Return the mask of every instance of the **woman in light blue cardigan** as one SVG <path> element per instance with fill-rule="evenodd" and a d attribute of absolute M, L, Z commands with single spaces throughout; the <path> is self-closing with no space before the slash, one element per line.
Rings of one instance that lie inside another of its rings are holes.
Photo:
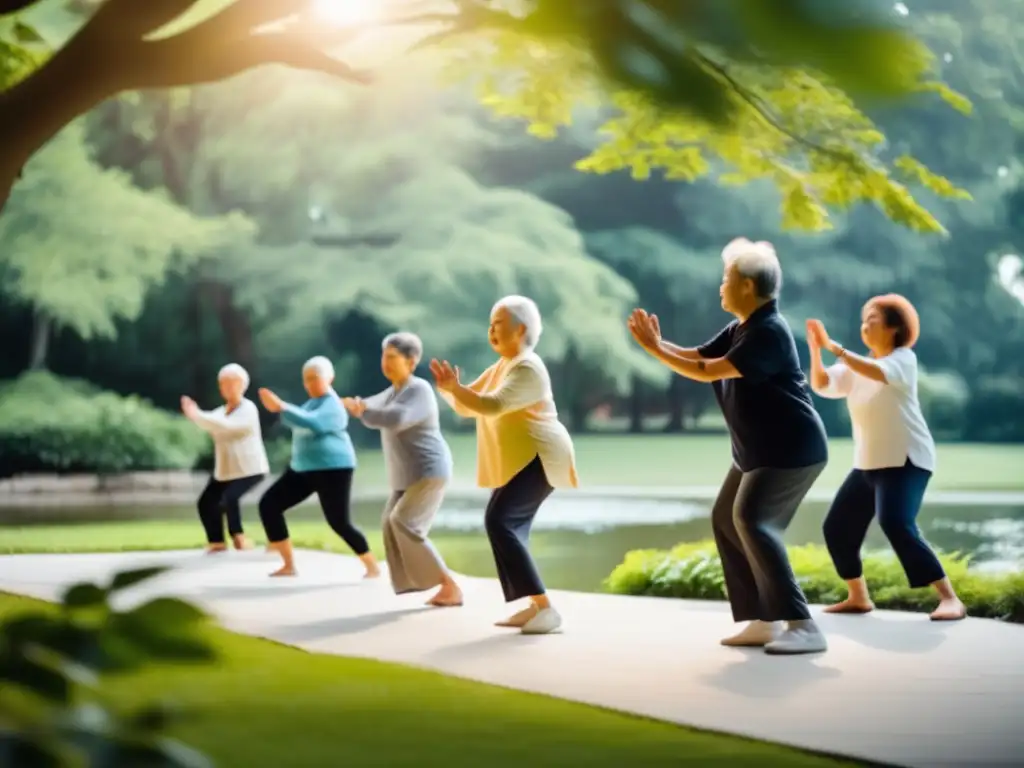
<path fill-rule="evenodd" d="M 347 431 L 348 415 L 332 387 L 335 371 L 328 358 L 318 356 L 307 361 L 303 368 L 303 383 L 310 399 L 301 406 L 286 403 L 268 389 L 259 390 L 260 400 L 268 410 L 280 414 L 283 422 L 293 431 L 291 463 L 285 472 L 265 493 L 259 503 L 259 512 L 270 547 L 281 555 L 284 565 L 271 576 L 294 576 L 296 572 L 293 550 L 284 513 L 316 493 L 327 522 L 362 561 L 370 578 L 379 576 L 379 568 L 365 537 L 352 523 L 350 513 L 351 484 L 356 462 L 354 448 Z"/>

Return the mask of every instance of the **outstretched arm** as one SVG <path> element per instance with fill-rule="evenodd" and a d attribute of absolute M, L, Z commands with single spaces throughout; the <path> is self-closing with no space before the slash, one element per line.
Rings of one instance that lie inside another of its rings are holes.
<path fill-rule="evenodd" d="M 315 409 L 310 410 L 288 403 L 282 403 L 281 414 L 282 421 L 291 428 L 303 428 L 319 434 L 345 430 L 348 425 L 348 415 L 337 397 L 329 397 L 320 402 Z"/>
<path fill-rule="evenodd" d="M 197 411 L 190 416 L 191 420 L 201 428 L 215 437 L 236 438 L 244 437 L 254 431 L 253 415 L 258 422 L 258 414 L 252 414 L 242 413 L 245 407 L 241 407 L 228 414 L 219 414 L 213 411 Z"/>
<path fill-rule="evenodd" d="M 482 395 L 468 387 L 458 385 L 453 389 L 451 394 L 455 402 L 477 415 L 491 416 L 523 409 L 536 403 L 544 397 L 546 388 L 545 383 L 539 372 L 530 364 L 520 363 L 509 372 L 499 387 L 494 393 Z"/>
<path fill-rule="evenodd" d="M 408 386 L 390 403 L 385 404 L 377 397 L 366 400 L 367 406 L 360 417 L 363 424 L 369 428 L 401 430 L 426 420 L 437 407 L 432 390 L 428 385 Z"/>

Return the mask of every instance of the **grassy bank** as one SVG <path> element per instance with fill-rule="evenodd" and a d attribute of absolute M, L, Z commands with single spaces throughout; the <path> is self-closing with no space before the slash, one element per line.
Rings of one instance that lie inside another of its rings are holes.
<path fill-rule="evenodd" d="M 625 560 L 609 575 L 605 587 L 615 594 L 714 600 L 726 599 L 721 563 L 713 541 L 683 544 L 671 550 L 638 550 L 627 553 Z M 944 553 L 940 558 L 950 579 L 972 616 L 1024 623 L 1024 573 L 996 574 L 969 571 L 967 558 Z M 937 603 L 933 589 L 909 589 L 900 565 L 889 552 L 867 553 L 864 558 L 864 573 L 878 608 L 911 611 L 932 611 Z M 838 576 L 825 547 L 818 545 L 789 547 L 791 563 L 809 601 L 814 604 L 827 604 L 837 602 L 846 596 L 845 586 Z"/>
<path fill-rule="evenodd" d="M 669 435 L 584 435 L 574 437 L 581 482 L 588 486 L 603 485 L 661 487 L 710 486 L 719 484 L 731 461 L 729 439 L 725 434 L 689 436 Z M 1024 445 L 950 444 L 939 445 L 939 468 L 930 486 L 930 490 L 959 491 L 1024 491 Z M 830 443 L 830 462 L 814 487 L 829 490 L 836 490 L 853 464 L 852 442 L 847 439 L 832 439 Z M 475 437 L 470 434 L 460 433 L 447 435 L 455 461 L 456 482 L 464 484 L 475 482 Z M 359 456 L 360 465 L 355 476 L 359 488 L 382 488 L 386 486 L 382 455 L 377 451 L 363 450 Z"/>
<path fill-rule="evenodd" d="M 314 768 L 346 762 L 363 767 L 444 765 L 448 768 L 578 765 L 613 768 L 633 762 L 646 766 L 706 765 L 804 767 L 852 765 L 794 750 L 723 735 L 704 733 L 554 699 L 461 680 L 398 665 L 309 653 L 213 628 L 210 637 L 221 659 L 212 666 L 159 666 L 106 683 L 103 696 L 114 709 L 134 708 L 158 698 L 181 705 L 192 715 L 170 734 L 209 755 L 219 768 Z M 0 620 L 25 611 L 48 610 L 45 603 L 0 593 Z"/>

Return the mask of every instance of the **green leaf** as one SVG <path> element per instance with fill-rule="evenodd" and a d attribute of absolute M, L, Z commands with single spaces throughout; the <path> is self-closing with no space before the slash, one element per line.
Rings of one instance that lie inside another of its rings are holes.
<path fill-rule="evenodd" d="M 15 22 L 13 30 L 15 38 L 19 43 L 30 45 L 37 44 L 45 44 L 45 40 L 35 28 L 20 20 Z"/>
<path fill-rule="evenodd" d="M 128 723 L 131 728 L 147 732 L 156 732 L 164 730 L 172 724 L 181 720 L 184 713 L 177 707 L 166 702 L 148 704 L 129 718 Z"/>
<path fill-rule="evenodd" d="M 197 632 L 207 617 L 202 611 L 186 602 L 178 599 L 164 597 L 148 602 L 131 611 L 116 615 L 108 622 L 107 630 L 115 644 L 120 641 L 155 658 L 174 661 L 206 661 L 215 658 L 213 648 Z"/>
<path fill-rule="evenodd" d="M 26 653 L 8 654 L 0 660 L 0 679 L 34 694 L 40 698 L 64 705 L 70 700 L 71 682 L 63 672 L 44 662 L 38 653 L 31 653 L 31 648 L 25 648 Z"/>
<path fill-rule="evenodd" d="M 0 728 L 0 766 L 9 766 L 21 768 L 63 768 L 65 762 L 58 752 L 54 750 L 54 745 L 46 743 L 39 739 L 33 739 L 29 734 L 17 733 Z"/>
<path fill-rule="evenodd" d="M 62 599 L 63 606 L 70 609 L 94 607 L 105 604 L 107 599 L 108 592 L 95 584 L 84 583 L 71 586 L 65 593 Z"/>
<path fill-rule="evenodd" d="M 111 583 L 110 591 L 115 592 L 123 590 L 163 574 L 170 570 L 167 566 L 155 566 L 140 569 L 125 571 L 115 574 Z"/>
<path fill-rule="evenodd" d="M 142 743 L 125 741 L 119 744 L 111 761 L 111 765 L 137 765 L 149 768 L 213 768 L 214 764 L 208 757 L 176 740 L 166 739 L 157 739 L 150 743 Z"/>
<path fill-rule="evenodd" d="M 124 619 L 162 629 L 167 628 L 177 631 L 184 627 L 189 627 L 206 620 L 207 616 L 201 609 L 179 598 L 161 597 L 147 602 L 131 610 L 120 614 Z"/>

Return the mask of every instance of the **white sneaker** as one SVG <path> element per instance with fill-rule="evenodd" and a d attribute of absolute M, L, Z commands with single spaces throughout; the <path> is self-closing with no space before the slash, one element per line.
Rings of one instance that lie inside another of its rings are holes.
<path fill-rule="evenodd" d="M 792 655 L 823 652 L 827 650 L 827 642 L 824 635 L 813 621 L 791 622 L 788 628 L 775 640 L 765 645 L 765 653 L 773 655 Z"/>
<path fill-rule="evenodd" d="M 756 620 L 751 622 L 737 634 L 721 640 L 721 645 L 729 647 L 762 647 L 778 638 L 782 630 L 780 622 L 767 622 Z"/>
<path fill-rule="evenodd" d="M 548 634 L 556 631 L 561 627 L 562 621 L 560 614 L 551 607 L 542 609 L 522 627 L 521 634 L 534 635 Z"/>

